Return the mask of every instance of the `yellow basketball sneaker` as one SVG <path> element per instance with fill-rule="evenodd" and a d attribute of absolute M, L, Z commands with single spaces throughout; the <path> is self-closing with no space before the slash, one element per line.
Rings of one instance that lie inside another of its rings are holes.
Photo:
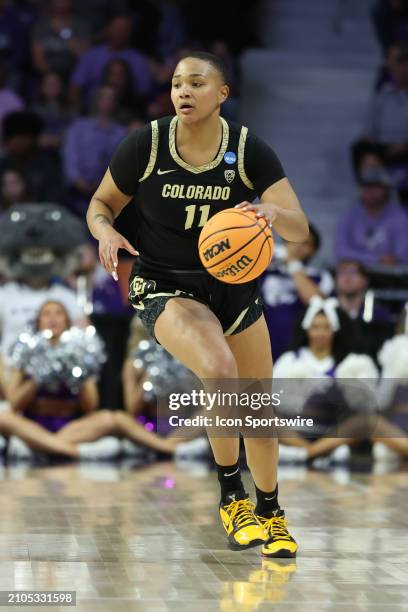
<path fill-rule="evenodd" d="M 262 548 L 262 555 L 269 558 L 292 558 L 296 557 L 296 552 L 298 547 L 296 542 L 288 531 L 284 510 L 280 509 L 275 512 L 274 516 L 268 517 L 257 515 L 258 519 L 268 534 L 268 538 Z"/>
<path fill-rule="evenodd" d="M 233 551 L 242 550 L 263 544 L 269 536 L 254 513 L 255 504 L 248 499 L 247 494 L 241 491 L 234 491 L 229 493 L 226 499 L 220 503 L 219 510 L 222 523 L 228 535 L 228 540 L 229 546 Z"/>

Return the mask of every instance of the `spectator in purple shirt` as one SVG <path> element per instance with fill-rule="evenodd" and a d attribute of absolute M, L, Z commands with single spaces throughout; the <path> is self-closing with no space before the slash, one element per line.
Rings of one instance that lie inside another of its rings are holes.
<path fill-rule="evenodd" d="M 112 119 L 115 112 L 116 102 L 115 92 L 111 87 L 103 86 L 97 91 L 95 113 L 90 117 L 77 119 L 70 126 L 67 131 L 62 153 L 65 179 L 70 191 L 70 197 L 69 204 L 77 213 L 82 214 L 96 188 L 104 174 L 114 150 L 126 133 L 126 129 Z"/>
<path fill-rule="evenodd" d="M 125 17 L 116 17 L 111 22 L 107 30 L 107 43 L 95 47 L 86 52 L 78 62 L 71 79 L 71 97 L 73 104 L 79 105 L 81 101 L 87 103 L 94 93 L 97 87 L 101 84 L 106 64 L 111 60 L 117 58 L 124 60 L 129 64 L 133 77 L 134 93 L 138 95 L 148 95 L 152 85 L 152 77 L 148 60 L 142 53 L 129 46 L 132 30 L 131 21 Z"/>
<path fill-rule="evenodd" d="M 360 202 L 341 217 L 337 227 L 335 243 L 335 255 L 337 260 L 352 259 L 360 262 L 367 266 L 404 264 L 408 264 L 408 216 L 398 205 L 390 200 L 390 180 L 384 169 L 372 168 L 362 172 L 360 179 Z"/>

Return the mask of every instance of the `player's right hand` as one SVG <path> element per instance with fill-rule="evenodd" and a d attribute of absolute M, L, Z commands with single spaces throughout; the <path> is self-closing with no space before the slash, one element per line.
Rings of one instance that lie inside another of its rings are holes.
<path fill-rule="evenodd" d="M 105 270 L 111 274 L 116 282 L 118 279 L 117 273 L 118 259 L 118 250 L 122 249 L 126 250 L 133 255 L 138 256 L 139 254 L 123 235 L 119 233 L 112 227 L 107 227 L 99 240 L 99 254 L 100 260 Z"/>

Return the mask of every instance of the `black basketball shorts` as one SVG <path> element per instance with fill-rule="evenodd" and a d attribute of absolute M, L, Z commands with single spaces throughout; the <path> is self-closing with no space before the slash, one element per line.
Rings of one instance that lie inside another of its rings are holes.
<path fill-rule="evenodd" d="M 243 284 L 226 284 L 209 275 L 203 268 L 184 270 L 156 265 L 144 258 L 138 257 L 133 267 L 129 282 L 129 300 L 151 336 L 155 339 L 154 330 L 155 322 L 165 308 L 168 301 L 176 297 L 189 298 L 204 304 L 213 312 L 220 322 L 225 336 L 233 335 L 242 331 L 254 323 L 263 314 L 263 308 L 257 281 L 253 281 Z"/>

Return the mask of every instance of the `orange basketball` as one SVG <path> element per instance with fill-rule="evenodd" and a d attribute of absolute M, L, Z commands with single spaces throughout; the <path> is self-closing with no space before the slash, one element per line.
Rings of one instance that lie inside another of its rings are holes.
<path fill-rule="evenodd" d="M 204 226 L 200 234 L 198 245 L 200 259 L 207 271 L 216 278 L 227 283 L 237 284 L 248 282 L 258 277 L 266 268 L 272 259 L 274 244 L 271 230 L 264 218 L 257 219 L 253 211 L 244 211 L 233 208 L 221 211 L 212 217 Z"/>

